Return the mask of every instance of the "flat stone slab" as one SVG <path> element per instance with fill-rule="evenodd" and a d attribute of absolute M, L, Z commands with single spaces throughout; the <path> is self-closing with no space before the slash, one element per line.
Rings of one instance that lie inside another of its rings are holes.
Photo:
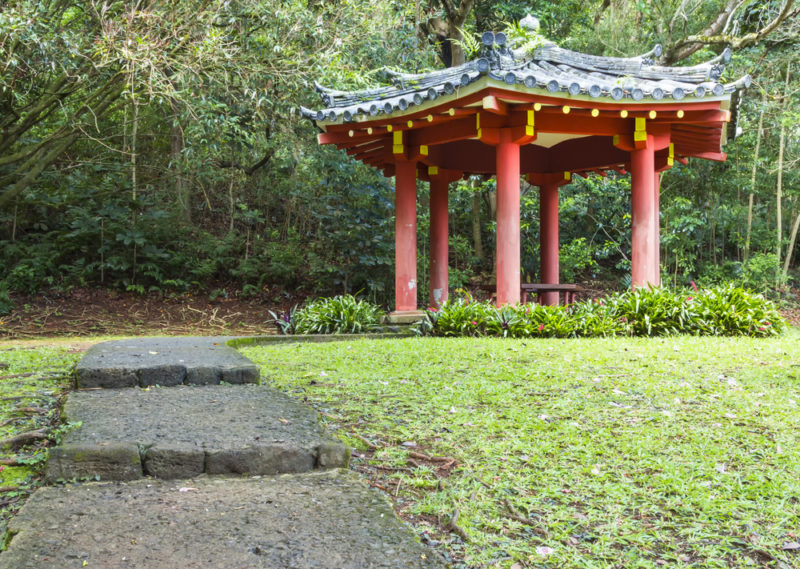
<path fill-rule="evenodd" d="M 222 385 L 137 389 L 107 389 L 71 392 L 68 396 L 63 411 L 65 421 L 82 425 L 66 434 L 61 445 L 50 450 L 46 473 L 47 482 L 100 477 L 104 480 L 133 480 L 147 475 L 159 478 L 185 478 L 202 474 L 273 474 L 308 471 L 313 469 L 347 467 L 351 449 L 329 435 L 319 423 L 317 413 L 310 408 L 278 391 L 257 385 Z"/>
<path fill-rule="evenodd" d="M 434 552 L 417 541 L 411 530 L 396 518 L 387 500 L 360 480 L 356 474 L 342 469 L 318 473 L 265 477 L 257 479 L 206 477 L 179 481 L 142 480 L 128 483 L 95 483 L 73 486 L 40 488 L 7 527 L 13 537 L 7 550 L 0 554 L 0 569 L 55 569 L 89 567 L 109 569 L 243 569 L 323 569 L 444 568 Z"/>
<path fill-rule="evenodd" d="M 222 382 L 233 384 L 259 383 L 259 368 L 235 350 L 226 345 L 227 337 L 187 337 L 183 338 L 142 338 L 105 342 L 96 345 L 89 349 L 78 364 L 76 384 L 80 388 L 111 388 L 134 387 L 218 384 Z"/>

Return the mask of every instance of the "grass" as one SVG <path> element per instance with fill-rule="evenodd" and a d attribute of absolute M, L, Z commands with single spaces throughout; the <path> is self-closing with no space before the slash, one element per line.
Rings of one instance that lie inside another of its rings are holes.
<path fill-rule="evenodd" d="M 4 530 L 7 519 L 17 511 L 27 497 L 40 483 L 40 474 L 46 458 L 46 445 L 59 436 L 61 429 L 58 407 L 62 396 L 69 386 L 69 374 L 79 355 L 62 348 L 40 347 L 34 349 L 15 347 L 2 347 L 0 351 L 0 439 L 4 440 L 25 433 L 39 433 L 38 438 L 32 438 L 26 443 L 0 446 L 0 516 L 0 537 L 5 534 Z"/>
<path fill-rule="evenodd" d="M 785 337 L 768 339 L 673 337 L 650 339 L 533 340 L 418 338 L 249 347 L 241 351 L 260 365 L 265 381 L 315 405 L 331 428 L 360 451 L 353 464 L 390 495 L 402 516 L 413 523 L 423 540 L 436 546 L 458 567 L 658 568 L 663 567 L 798 567 L 800 542 L 800 418 L 800 334 L 794 329 Z"/>

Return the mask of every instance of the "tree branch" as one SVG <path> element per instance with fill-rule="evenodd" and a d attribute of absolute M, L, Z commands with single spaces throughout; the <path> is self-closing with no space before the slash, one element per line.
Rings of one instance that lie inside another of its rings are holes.
<path fill-rule="evenodd" d="M 797 14 L 799 10 L 791 11 L 795 0 L 785 0 L 779 14 L 770 22 L 760 30 L 740 36 L 722 33 L 733 13 L 741 4 L 738 0 L 729 0 L 725 7 L 708 27 L 699 34 L 691 35 L 677 42 L 666 51 L 660 60 L 662 64 L 669 65 L 687 58 L 705 46 L 722 44 L 729 45 L 734 49 L 739 49 L 756 43 L 774 31 L 781 23 Z"/>

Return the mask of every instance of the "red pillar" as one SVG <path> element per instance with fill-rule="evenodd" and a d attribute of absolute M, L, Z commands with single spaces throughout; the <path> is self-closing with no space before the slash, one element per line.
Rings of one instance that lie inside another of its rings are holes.
<path fill-rule="evenodd" d="M 660 285 L 660 199 L 660 176 L 658 170 L 654 174 L 654 228 L 654 253 L 653 276 L 653 285 Z"/>
<path fill-rule="evenodd" d="M 552 181 L 548 181 L 542 184 L 539 189 L 540 203 L 540 250 L 541 282 L 545 284 L 559 284 L 559 236 L 558 185 Z M 541 295 L 541 303 L 547 305 L 558 305 L 559 297 L 557 292 L 548 292 Z"/>
<path fill-rule="evenodd" d="M 433 176 L 430 181 L 430 306 L 439 308 L 448 298 L 448 222 L 448 195 L 449 183 L 447 178 L 443 176 Z"/>
<path fill-rule="evenodd" d="M 652 136 L 647 136 L 647 142 L 644 148 L 631 150 L 632 229 L 632 286 L 641 287 L 651 284 L 655 284 L 652 270 L 655 257 L 654 238 L 655 234 L 654 165 L 654 148 Z"/>
<path fill-rule="evenodd" d="M 396 199 L 395 272 L 395 282 L 396 312 L 415 311 L 417 306 L 417 238 L 416 197 L 416 162 L 405 160 L 397 160 L 395 169 L 396 189 L 395 195 Z"/>
<path fill-rule="evenodd" d="M 497 305 L 512 304 L 520 304 L 520 269 L 521 265 L 520 242 L 520 147 L 514 142 L 500 142 L 496 148 L 497 190 L 496 272 L 497 284 Z"/>

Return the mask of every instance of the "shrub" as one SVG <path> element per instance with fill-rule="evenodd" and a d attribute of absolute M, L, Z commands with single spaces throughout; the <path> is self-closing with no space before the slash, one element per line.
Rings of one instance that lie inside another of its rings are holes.
<path fill-rule="evenodd" d="M 376 329 L 379 325 L 384 315 L 383 311 L 376 305 L 350 295 L 344 295 L 331 298 L 321 298 L 311 302 L 294 313 L 293 323 L 297 334 L 330 334 L 363 333 Z"/>
<path fill-rule="evenodd" d="M 272 317 L 272 321 L 276 326 L 279 334 L 288 335 L 296 333 L 296 322 L 297 304 L 287 312 L 282 312 L 278 314 L 270 310 L 269 313 Z"/>
<path fill-rule="evenodd" d="M 602 299 L 577 302 L 569 307 L 569 312 L 575 322 L 575 335 L 581 337 L 611 337 L 628 333 L 627 323 L 617 313 L 615 305 Z"/>
<path fill-rule="evenodd" d="M 687 294 L 664 287 L 641 287 L 611 296 L 607 299 L 607 303 L 620 321 L 626 324 L 630 334 L 637 336 L 657 336 L 687 332 L 691 330 L 691 324 L 696 317 L 692 296 Z"/>
<path fill-rule="evenodd" d="M 603 300 L 587 300 L 567 306 L 542 306 L 535 304 L 528 305 L 496 307 L 487 302 L 475 302 L 468 297 L 445 302 L 439 310 L 429 309 L 416 331 L 423 335 L 448 336 L 492 336 L 522 338 L 545 337 L 604 337 L 620 335 L 655 336 L 678 334 L 766 336 L 780 334 L 786 326 L 773 303 L 761 296 L 730 285 L 726 285 L 703 291 L 675 290 L 659 287 L 640 288 L 612 295 Z"/>
<path fill-rule="evenodd" d="M 474 301 L 471 296 L 467 295 L 445 303 L 438 309 L 429 308 L 425 313 L 425 317 L 418 330 L 424 335 L 428 334 L 440 336 L 479 336 L 486 335 L 487 325 L 487 319 L 494 317 L 495 307 L 487 301 L 483 302 Z"/>
<path fill-rule="evenodd" d="M 7 285 L 4 282 L 0 281 L 0 316 L 8 314 L 12 311 L 14 304 L 9 294 Z"/>
<path fill-rule="evenodd" d="M 737 335 L 760 336 L 778 335 L 784 331 L 786 324 L 773 303 L 762 296 L 731 285 L 701 291 L 693 298 L 697 315 L 695 321 L 697 331 L 704 335 L 720 335 L 733 336 Z"/>
<path fill-rule="evenodd" d="M 776 254 L 765 254 L 757 253 L 752 256 L 743 267 L 742 282 L 744 287 L 761 292 L 764 292 L 775 285 L 779 286 L 783 284 L 780 280 L 780 264 Z"/>

